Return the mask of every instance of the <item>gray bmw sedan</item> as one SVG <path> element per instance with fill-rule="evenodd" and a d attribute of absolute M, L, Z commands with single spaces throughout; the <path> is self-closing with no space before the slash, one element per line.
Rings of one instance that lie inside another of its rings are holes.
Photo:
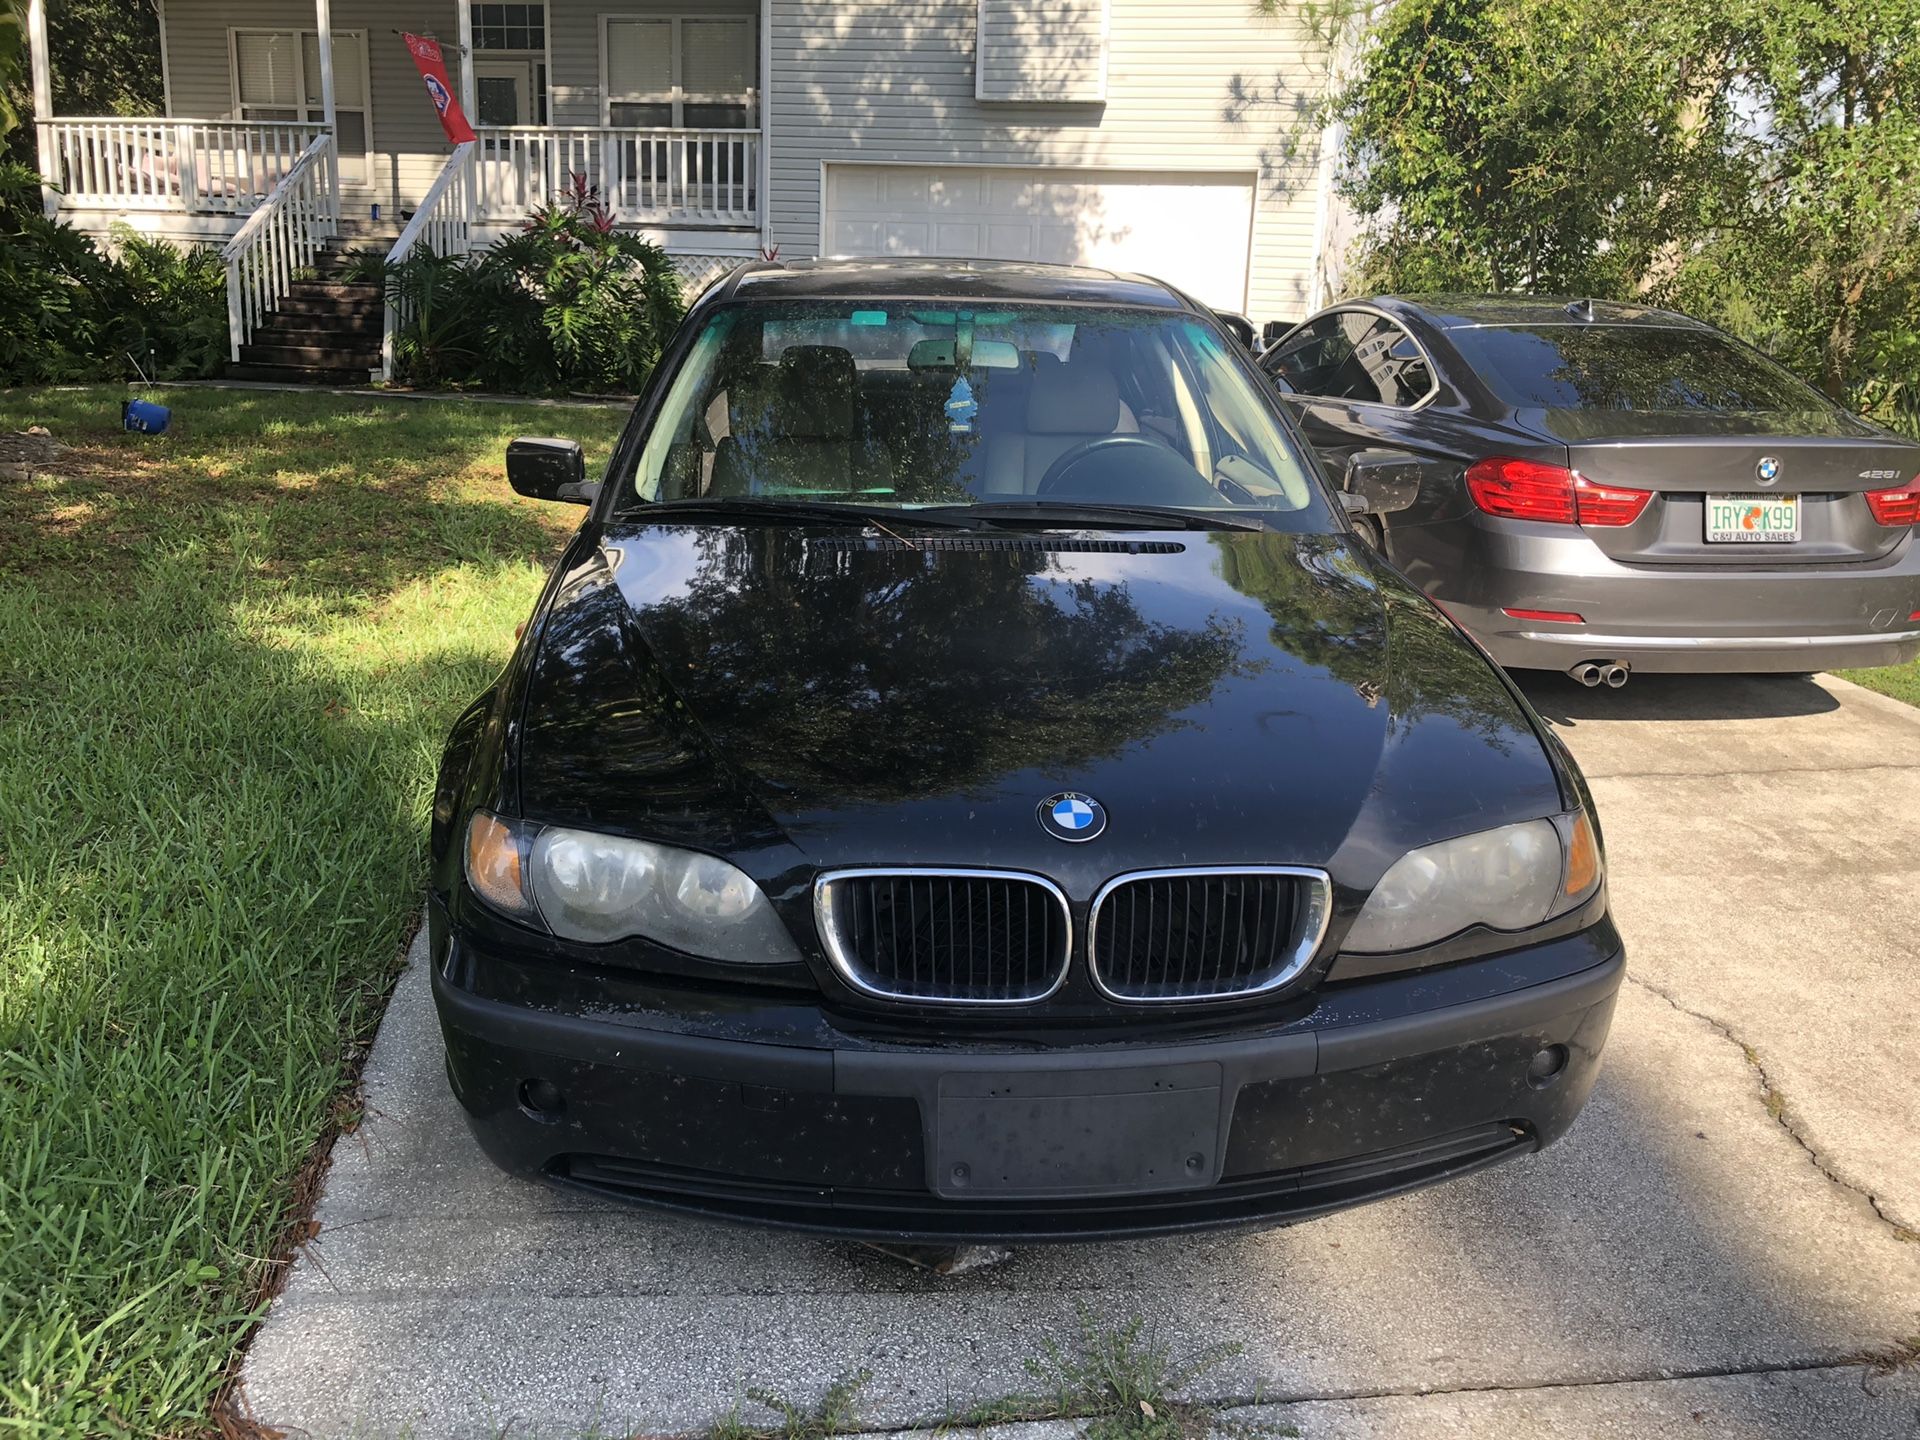
<path fill-rule="evenodd" d="M 1852 415 L 1751 347 L 1681 314 L 1631 304 L 1510 296 L 1383 298 L 1337 304 L 1284 334 L 1261 358 L 1337 482 L 1366 451 L 1406 451 L 1422 461 L 1419 484 L 1371 491 L 1361 525 L 1375 544 L 1509 667 L 1565 670 L 1587 684 L 1624 684 L 1631 671 L 1790 672 L 1902 663 L 1920 655 L 1920 445 Z"/>

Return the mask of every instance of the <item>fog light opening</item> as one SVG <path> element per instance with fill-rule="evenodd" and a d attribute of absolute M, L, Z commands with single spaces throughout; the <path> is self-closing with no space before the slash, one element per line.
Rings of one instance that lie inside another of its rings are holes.
<path fill-rule="evenodd" d="M 541 1123 L 553 1123 L 559 1120 L 565 1109 L 565 1099 L 557 1087 L 545 1079 L 535 1078 L 523 1081 L 519 1087 L 518 1098 L 520 1108 L 529 1118 Z"/>
<path fill-rule="evenodd" d="M 1569 1058 L 1569 1053 L 1565 1045 L 1555 1044 L 1541 1049 L 1532 1057 L 1527 1070 L 1527 1079 L 1530 1086 L 1539 1090 L 1551 1084 L 1565 1071 Z"/>

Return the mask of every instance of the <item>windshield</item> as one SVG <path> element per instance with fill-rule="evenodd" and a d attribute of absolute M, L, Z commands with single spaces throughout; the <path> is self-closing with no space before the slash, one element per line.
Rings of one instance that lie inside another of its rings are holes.
<path fill-rule="evenodd" d="M 620 497 L 622 502 L 711 500 L 826 503 L 911 509 L 1002 505 L 1117 506 L 1227 512 L 1287 529 L 1325 530 L 1333 524 L 1305 458 L 1275 418 L 1270 400 L 1228 352 L 1229 343 L 1195 315 L 1140 309 L 1031 305 L 968 306 L 948 302 L 836 300 L 738 303 L 710 313 L 676 373 Z"/>
<path fill-rule="evenodd" d="M 1465 327 L 1447 333 L 1473 369 L 1508 403 L 1519 408 L 1610 411 L 1749 413 L 1826 411 L 1834 408 L 1822 395 L 1758 352 L 1702 329 L 1588 323 Z"/>

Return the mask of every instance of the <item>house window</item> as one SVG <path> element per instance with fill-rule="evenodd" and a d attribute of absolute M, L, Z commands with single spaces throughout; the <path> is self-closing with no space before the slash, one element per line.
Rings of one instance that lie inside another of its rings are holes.
<path fill-rule="evenodd" d="M 476 50 L 544 53 L 546 49 L 545 4 L 513 4 L 477 3 L 471 6 L 473 43 Z"/>
<path fill-rule="evenodd" d="M 644 18 L 604 17 L 603 34 L 607 123 L 618 126 L 748 130 L 757 126 L 756 25 L 752 19 L 700 17 Z"/>
<path fill-rule="evenodd" d="M 234 29 L 229 34 L 234 111 L 241 120 L 320 123 L 325 119 L 321 95 L 319 38 L 315 32 Z M 334 31 L 332 42 L 338 149 L 343 183 L 368 184 L 368 153 L 371 128 L 366 36 L 365 31 Z"/>

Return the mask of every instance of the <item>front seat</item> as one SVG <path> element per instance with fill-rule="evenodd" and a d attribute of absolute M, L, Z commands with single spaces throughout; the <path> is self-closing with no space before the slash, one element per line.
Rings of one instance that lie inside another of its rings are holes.
<path fill-rule="evenodd" d="M 770 371 L 737 387 L 730 406 L 729 435 L 716 446 L 710 495 L 731 496 L 791 492 L 846 492 L 881 483 L 888 472 L 883 455 L 859 436 L 857 374 L 851 351 L 841 347 L 804 345 L 789 347 Z"/>
<path fill-rule="evenodd" d="M 989 438 L 983 489 L 988 494 L 1033 494 L 1055 459 L 1081 443 L 1119 433 L 1138 433 L 1138 424 L 1121 399 L 1113 372 L 1094 358 L 1078 356 L 1067 362 L 1046 351 L 1034 355 L 1034 374 L 1028 397 L 1024 431 L 998 433 Z"/>

